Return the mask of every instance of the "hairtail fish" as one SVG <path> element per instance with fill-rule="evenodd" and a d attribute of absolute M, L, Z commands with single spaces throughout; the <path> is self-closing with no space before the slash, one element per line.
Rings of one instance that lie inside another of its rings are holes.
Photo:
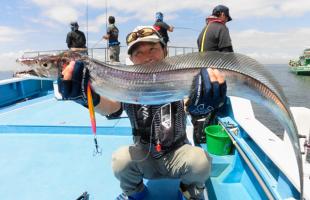
<path fill-rule="evenodd" d="M 302 162 L 297 129 L 292 115 L 281 87 L 275 80 L 273 76 L 257 61 L 245 55 L 237 53 L 209 52 L 192 53 L 184 55 L 169 57 L 161 61 L 146 64 L 126 66 L 127 65 L 113 65 L 106 63 L 72 52 L 65 52 L 55 56 L 41 56 L 30 58 L 23 58 L 16 60 L 21 63 L 28 65 L 42 77 L 57 78 L 62 64 L 77 59 L 83 60 L 90 72 L 92 88 L 101 95 L 117 101 L 129 103 L 150 105 L 159 104 L 163 104 L 180 100 L 189 97 L 192 91 L 192 86 L 194 78 L 199 72 L 201 68 L 212 68 L 220 70 L 225 76 L 228 88 L 228 94 L 245 98 L 266 106 L 275 116 L 280 122 L 287 132 L 293 146 L 298 166 L 299 182 L 293 182 L 294 186 L 300 191 L 301 199 L 303 192 L 303 175 Z M 293 177 L 288 177 L 291 181 Z"/>

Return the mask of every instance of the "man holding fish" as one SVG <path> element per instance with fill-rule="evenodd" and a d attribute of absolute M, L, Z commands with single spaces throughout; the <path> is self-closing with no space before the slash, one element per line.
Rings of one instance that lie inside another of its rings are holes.
<path fill-rule="evenodd" d="M 205 199 L 206 194 L 205 183 L 209 177 L 211 168 L 211 159 L 207 153 L 201 148 L 190 145 L 186 136 L 186 117 L 188 113 L 193 117 L 203 117 L 207 115 L 212 111 L 221 107 L 226 102 L 226 83 L 222 74 L 217 69 L 203 68 L 197 76 L 193 84 L 193 91 L 189 99 L 169 103 L 162 105 L 145 105 L 125 103 L 112 100 L 107 97 L 101 96 L 92 90 L 93 102 L 96 112 L 107 116 L 125 110 L 128 116 L 132 126 L 132 133 L 134 137 L 134 145 L 126 146 L 122 147 L 115 152 L 112 157 L 112 165 L 113 171 L 116 177 L 120 182 L 120 186 L 123 192 L 115 199 L 126 199 L 143 200 L 148 194 L 148 188 L 143 184 L 143 179 L 176 178 L 180 179 L 179 195 L 180 199 Z M 135 64 L 147 64 L 163 60 L 167 55 L 167 47 L 162 37 L 152 26 L 138 26 L 132 32 L 128 34 L 126 40 L 128 47 L 128 52 L 131 61 Z M 89 79 L 89 73 L 82 61 L 71 61 L 71 70 L 63 70 L 63 79 L 60 80 L 62 94 L 65 99 L 71 99 L 76 100 L 83 105 L 87 107 L 87 99 L 86 90 Z"/>

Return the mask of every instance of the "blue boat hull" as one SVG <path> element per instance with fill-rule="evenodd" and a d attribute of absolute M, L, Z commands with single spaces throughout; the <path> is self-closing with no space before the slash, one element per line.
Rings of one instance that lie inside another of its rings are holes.
<path fill-rule="evenodd" d="M 75 199 L 86 190 L 92 199 L 113 199 L 121 192 L 118 180 L 114 177 L 111 167 L 111 155 L 120 146 L 132 144 L 131 129 L 128 118 L 124 115 L 118 119 L 109 120 L 102 116 L 96 115 L 98 130 L 98 142 L 103 151 L 101 156 L 93 156 L 94 145 L 89 119 L 89 114 L 87 109 L 71 101 L 60 101 L 55 99 L 50 87 L 51 81 L 47 87 L 41 88 L 39 93 L 33 96 L 33 92 L 23 91 L 24 95 L 13 97 L 9 100 L 0 98 L 0 177 L 3 183 L 0 188 L 0 194 L 3 199 Z M 206 183 L 209 199 L 219 199 L 223 200 L 238 199 L 268 199 L 248 165 L 237 150 L 234 147 L 230 155 L 218 156 L 210 154 L 213 159 L 211 177 Z M 241 127 L 239 127 L 239 135 L 233 137 L 248 156 L 275 199 L 283 199 L 291 197 L 298 199 L 299 193 L 288 179 Z M 166 179 L 144 181 L 150 192 L 147 199 L 177 199 L 179 180 Z M 226 108 L 220 115 L 219 122 L 229 121 L 235 123 L 234 117 L 229 102 Z M 0 90 L 9 93 L 16 91 L 10 84 L 0 84 Z M 24 88 L 33 87 L 33 81 L 23 80 L 15 85 L 22 84 Z M 26 101 L 15 103 L 26 97 L 36 97 Z M 200 146 L 207 150 L 206 144 Z M 38 85 L 43 84 L 39 80 Z"/>

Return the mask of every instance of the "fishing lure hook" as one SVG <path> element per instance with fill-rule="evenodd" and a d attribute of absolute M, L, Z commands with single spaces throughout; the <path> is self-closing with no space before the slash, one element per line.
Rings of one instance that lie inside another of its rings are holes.
<path fill-rule="evenodd" d="M 93 152 L 93 156 L 102 155 L 102 150 L 99 146 L 97 140 L 97 139 L 95 136 L 94 139 L 95 148 Z"/>

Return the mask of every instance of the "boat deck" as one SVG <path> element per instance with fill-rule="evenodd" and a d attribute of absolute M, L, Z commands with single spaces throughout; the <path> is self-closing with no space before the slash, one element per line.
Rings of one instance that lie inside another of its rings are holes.
<path fill-rule="evenodd" d="M 97 122 L 98 142 L 102 150 L 102 156 L 93 156 L 94 144 L 90 125 L 89 114 L 87 109 L 71 101 L 58 101 L 53 94 L 23 102 L 0 109 L 0 177 L 1 181 L 0 194 L 3 199 L 19 200 L 36 199 L 48 200 L 61 199 L 75 199 L 86 190 L 90 195 L 90 199 L 113 199 L 121 192 L 118 180 L 114 177 L 111 167 L 111 153 L 121 146 L 131 144 L 131 131 L 130 124 L 127 118 L 108 120 L 104 116 L 96 115 Z M 253 184 L 253 177 L 239 156 L 235 154 L 226 156 L 213 156 L 211 179 L 206 183 L 208 190 L 209 199 L 265 199 L 259 188 Z M 149 189 L 148 199 L 177 199 L 179 180 L 165 179 L 161 180 L 144 180 Z M 234 177 L 230 174 L 234 168 Z"/>

